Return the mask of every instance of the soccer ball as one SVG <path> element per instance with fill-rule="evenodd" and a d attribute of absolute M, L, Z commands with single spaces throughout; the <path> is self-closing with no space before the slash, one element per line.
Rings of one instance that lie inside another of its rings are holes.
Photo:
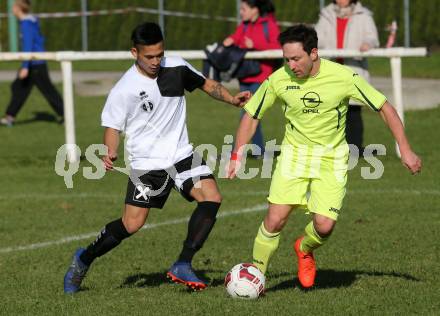
<path fill-rule="evenodd" d="M 251 299 L 255 299 L 259 297 L 264 291 L 265 287 L 265 277 L 263 273 L 254 265 L 249 263 L 241 263 L 234 266 L 227 274 L 225 278 L 225 284 L 226 290 L 230 296 L 234 298 Z"/>

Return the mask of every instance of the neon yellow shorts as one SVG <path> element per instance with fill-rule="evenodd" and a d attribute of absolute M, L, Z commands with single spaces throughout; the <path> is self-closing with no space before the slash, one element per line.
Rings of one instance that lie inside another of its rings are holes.
<path fill-rule="evenodd" d="M 296 168 L 305 170 L 300 177 L 294 173 L 285 172 L 288 168 L 282 168 L 283 155 L 281 155 L 278 160 L 272 179 L 268 199 L 269 203 L 287 205 L 298 205 L 306 210 L 306 213 L 316 213 L 330 218 L 336 221 L 340 212 L 346 191 L 347 173 L 347 167 L 346 163 L 335 164 L 333 159 L 323 159 L 318 172 L 310 172 L 310 167 Z"/>

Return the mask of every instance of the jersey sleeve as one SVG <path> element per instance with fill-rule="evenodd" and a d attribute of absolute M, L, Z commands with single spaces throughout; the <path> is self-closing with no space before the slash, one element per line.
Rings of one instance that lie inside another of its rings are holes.
<path fill-rule="evenodd" d="M 104 106 L 101 117 L 102 126 L 112 128 L 120 131 L 124 131 L 127 114 L 127 107 L 124 101 L 123 95 L 120 93 L 112 90 L 109 95 Z"/>
<path fill-rule="evenodd" d="M 272 85 L 269 78 L 264 81 L 260 86 L 256 92 L 245 106 L 244 109 L 255 119 L 261 119 L 268 108 L 269 108 L 273 105 L 276 99 L 276 95 Z"/>
<path fill-rule="evenodd" d="M 185 90 L 191 92 L 197 88 L 198 88 L 202 87 L 205 83 L 206 78 L 203 75 L 203 74 L 198 71 L 191 65 L 188 62 L 184 61 L 184 79 L 183 77 L 184 86 Z"/>
<path fill-rule="evenodd" d="M 375 111 L 379 111 L 383 105 L 387 100 L 387 99 L 382 93 L 377 90 L 372 86 L 362 77 L 355 73 L 353 73 L 350 81 L 349 88 L 349 97 L 357 100 L 366 105 L 371 109 Z"/>

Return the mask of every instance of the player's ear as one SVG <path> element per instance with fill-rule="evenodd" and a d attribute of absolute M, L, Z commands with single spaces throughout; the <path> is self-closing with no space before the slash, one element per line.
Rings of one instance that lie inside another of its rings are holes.
<path fill-rule="evenodd" d="M 130 51 L 131 51 L 131 53 L 136 60 L 138 56 L 138 51 L 136 47 L 132 47 Z"/>
<path fill-rule="evenodd" d="M 317 48 L 313 48 L 311 51 L 310 56 L 313 62 L 316 62 L 314 61 L 318 60 L 318 50 Z"/>

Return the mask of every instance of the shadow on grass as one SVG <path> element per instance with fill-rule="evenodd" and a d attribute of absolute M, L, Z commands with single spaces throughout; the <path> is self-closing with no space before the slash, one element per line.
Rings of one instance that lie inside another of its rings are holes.
<path fill-rule="evenodd" d="M 415 282 L 421 281 L 420 280 L 408 274 L 395 272 L 378 272 L 355 270 L 347 271 L 325 270 L 319 270 L 318 269 L 314 287 L 305 291 L 334 288 L 346 287 L 350 286 L 360 277 L 393 277 Z M 267 289 L 266 291 L 269 292 L 289 289 L 297 287 L 303 289 L 300 285 L 297 276 L 295 278 L 283 281 L 274 286 Z"/>
<path fill-rule="evenodd" d="M 167 271 L 162 272 L 146 273 L 140 273 L 129 276 L 126 278 L 120 287 L 122 288 L 131 287 L 137 287 L 141 288 L 148 287 L 155 287 L 165 283 L 170 283 L 171 281 L 167 279 L 166 275 Z M 227 273 L 220 270 L 195 270 L 196 274 L 202 279 L 208 282 L 210 287 L 215 287 L 223 284 L 224 278 L 210 278 L 206 275 L 213 273 L 217 274 L 221 273 L 222 275 Z"/>
<path fill-rule="evenodd" d="M 347 271 L 325 270 L 318 270 L 315 282 L 315 286 L 307 291 L 313 290 L 334 288 L 347 287 L 351 286 L 359 277 L 393 277 L 415 282 L 421 281 L 420 280 L 408 274 L 393 272 L 377 272 L 355 270 Z M 122 288 L 130 288 L 136 287 L 140 288 L 160 286 L 162 284 L 170 283 L 166 276 L 166 271 L 161 272 L 148 273 L 140 273 L 128 276 L 120 286 Z M 302 289 L 296 276 L 292 279 L 290 273 L 269 274 L 269 279 L 276 279 L 288 277 L 290 278 L 266 289 L 267 292 L 272 292 L 290 289 L 298 287 Z M 223 286 L 225 271 L 219 270 L 200 270 L 195 272 L 200 278 L 207 281 L 210 287 L 214 287 Z M 208 274 L 213 274 L 220 275 L 220 277 L 208 277 Z"/>
<path fill-rule="evenodd" d="M 155 287 L 160 285 L 164 283 L 168 283 L 169 282 L 167 278 L 166 277 L 166 271 L 162 271 L 164 272 L 149 273 L 151 274 L 141 273 L 135 274 L 127 277 L 121 285 L 120 287 L 124 288 L 127 287 L 137 287 L 141 288 L 146 287 Z"/>
<path fill-rule="evenodd" d="M 19 120 L 14 123 L 14 125 L 22 125 L 29 124 L 40 121 L 43 122 L 50 122 L 59 124 L 61 122 L 60 121 L 55 115 L 45 112 L 33 112 L 34 116 L 35 117 L 24 120 Z"/>

